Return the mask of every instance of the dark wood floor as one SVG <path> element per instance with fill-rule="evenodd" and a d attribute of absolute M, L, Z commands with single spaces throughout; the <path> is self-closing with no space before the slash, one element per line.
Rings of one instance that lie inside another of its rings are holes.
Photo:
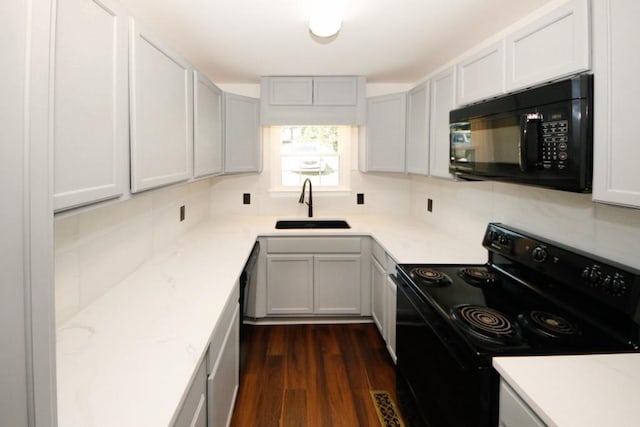
<path fill-rule="evenodd" d="M 319 427 L 334 426 L 380 426 L 369 390 L 388 390 L 396 403 L 395 386 L 395 367 L 374 324 L 339 324 L 334 325 L 308 325 L 250 326 L 247 341 L 247 355 L 231 426 L 254 426 L 258 427 L 281 426 Z"/>

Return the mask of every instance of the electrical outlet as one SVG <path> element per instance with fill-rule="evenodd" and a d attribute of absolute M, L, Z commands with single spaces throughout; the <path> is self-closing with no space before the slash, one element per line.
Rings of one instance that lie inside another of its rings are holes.
<path fill-rule="evenodd" d="M 243 203 L 244 205 L 248 205 L 251 204 L 251 197 L 250 193 L 243 193 Z"/>
<path fill-rule="evenodd" d="M 185 205 L 181 205 L 183 206 L 180 206 L 180 222 L 184 221 L 185 219 L 185 212 L 186 210 Z"/>
<path fill-rule="evenodd" d="M 363 205 L 364 203 L 364 193 L 357 193 L 357 204 L 359 205 Z"/>
<path fill-rule="evenodd" d="M 429 198 L 427 200 L 427 211 L 429 212 L 433 212 L 433 200 Z"/>

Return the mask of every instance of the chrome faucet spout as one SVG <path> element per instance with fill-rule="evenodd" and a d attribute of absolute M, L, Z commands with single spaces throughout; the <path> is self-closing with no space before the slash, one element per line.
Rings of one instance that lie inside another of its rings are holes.
<path fill-rule="evenodd" d="M 311 181 L 308 177 L 303 183 L 302 190 L 302 192 L 299 199 L 299 203 L 304 203 L 304 199 L 307 182 L 309 185 L 309 191 L 308 202 L 306 203 L 308 206 L 308 217 L 313 217 L 313 211 L 312 190 L 312 185 Z"/>

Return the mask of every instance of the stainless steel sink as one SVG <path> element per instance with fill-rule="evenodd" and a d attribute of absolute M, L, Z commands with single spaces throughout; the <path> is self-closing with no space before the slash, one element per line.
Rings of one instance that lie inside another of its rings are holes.
<path fill-rule="evenodd" d="M 301 219 L 299 220 L 277 220 L 275 227 L 277 229 L 348 229 L 352 227 L 344 220 Z"/>

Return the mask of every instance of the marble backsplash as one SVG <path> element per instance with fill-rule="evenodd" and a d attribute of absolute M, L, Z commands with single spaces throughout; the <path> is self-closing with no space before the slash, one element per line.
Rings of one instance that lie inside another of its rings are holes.
<path fill-rule="evenodd" d="M 209 215 L 210 197 L 210 180 L 204 180 L 193 183 L 178 185 L 136 195 L 127 200 L 107 203 L 56 216 L 54 225 L 55 245 L 55 289 L 56 321 L 59 325 L 90 304 L 118 283 L 161 249 Z M 182 204 L 186 210 L 185 220 L 180 223 L 179 214 Z"/>

